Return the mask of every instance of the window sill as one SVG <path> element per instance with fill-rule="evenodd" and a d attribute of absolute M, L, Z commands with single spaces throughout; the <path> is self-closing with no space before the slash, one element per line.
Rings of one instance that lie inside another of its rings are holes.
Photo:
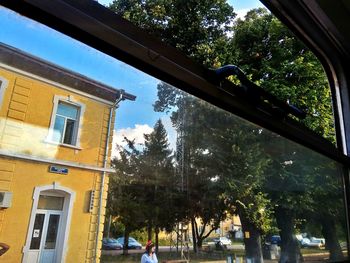
<path fill-rule="evenodd" d="M 63 147 L 70 148 L 76 150 L 84 150 L 81 147 L 74 145 L 67 144 L 55 142 L 50 140 L 45 140 L 45 143 L 51 144 Z"/>

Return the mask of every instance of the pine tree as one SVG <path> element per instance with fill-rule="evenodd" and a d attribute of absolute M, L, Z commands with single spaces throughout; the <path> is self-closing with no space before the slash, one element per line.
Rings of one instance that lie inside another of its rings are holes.
<path fill-rule="evenodd" d="M 161 120 L 158 120 L 154 126 L 153 132 L 144 135 L 145 141 L 144 148 L 141 159 L 142 159 L 142 170 L 141 172 L 143 180 L 144 190 L 143 190 L 147 197 L 147 204 L 145 204 L 147 208 L 146 219 L 149 238 L 151 238 L 151 230 L 154 228 L 156 240 L 155 241 L 157 250 L 158 248 L 158 234 L 161 229 L 172 229 L 175 217 L 173 213 L 167 209 L 172 201 L 173 189 L 175 189 L 173 186 L 173 176 L 174 174 L 172 150 L 169 149 L 169 145 L 167 133 Z"/>

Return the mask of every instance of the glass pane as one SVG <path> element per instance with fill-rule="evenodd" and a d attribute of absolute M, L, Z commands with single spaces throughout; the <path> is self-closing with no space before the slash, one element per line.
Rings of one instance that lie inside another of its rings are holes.
<path fill-rule="evenodd" d="M 105 236 L 116 238 L 122 243 L 128 239 L 129 255 L 124 257 L 118 250 L 112 256 L 102 251 L 101 262 L 140 262 L 139 248 L 145 247 L 149 237 L 160 246 L 157 256 L 160 261 L 189 258 L 195 262 L 216 261 L 224 262 L 230 257 L 238 262 L 300 262 L 302 257 L 304 262 L 348 260 L 346 213 L 343 194 L 342 165 L 278 135 L 200 100 L 168 84 L 70 38 L 16 14 L 6 11 L 3 19 L 7 22 L 0 34 L 5 42 L 44 60 L 39 64 L 57 73 L 66 69 L 70 73 L 59 79 L 52 75 L 42 77 L 62 85 L 69 76 L 74 84 L 86 77 L 89 84 L 95 83 L 94 89 L 74 90 L 78 85 L 69 86 L 72 97 L 86 106 L 80 140 L 82 151 L 60 146 L 51 153 L 45 165 L 53 159 L 68 161 L 81 168 L 71 176 L 41 173 L 33 177 L 33 187 L 57 182 L 77 193 L 71 228 L 80 229 L 81 242 L 67 243 L 69 257 L 74 258 L 76 254 L 87 255 L 91 239 L 86 234 L 96 227 L 94 218 L 78 227 L 74 224 L 87 216 L 86 207 L 89 202 L 86 193 L 101 182 L 100 171 L 103 164 L 110 108 L 114 102 L 106 103 L 108 90 L 120 88 L 137 97 L 136 101 L 120 101 L 112 127 L 113 135 L 111 158 L 114 172 L 109 175 L 107 215 L 111 215 L 111 224 L 106 224 Z M 150 19 L 142 22 L 156 22 L 159 28 L 171 26 L 175 20 L 183 25 L 165 33 L 169 36 L 178 38 L 173 43 L 201 63 L 214 68 L 224 64 L 237 63 L 260 85 L 285 99 L 291 94 L 291 102 L 309 106 L 307 125 L 321 135 L 334 141 L 333 122 L 323 72 L 308 50 L 291 36 L 280 23 L 265 10 L 254 11 L 240 22 L 234 21 L 228 27 L 216 20 L 188 23 L 189 14 L 200 14 L 206 10 L 195 12 L 172 7 L 174 12 L 179 9 L 178 18 L 170 22 Z M 12 121 L 23 128 L 22 133 L 17 133 L 15 151 L 41 157 L 48 152 L 48 145 L 43 143 L 50 121 L 50 109 L 54 95 L 67 96 L 67 90 L 58 85 L 50 85 L 31 78 L 34 74 L 24 60 L 9 59 L 8 63 L 22 61 L 17 65 L 9 65 L 11 69 L 20 67 L 20 74 L 1 68 L 1 74 L 7 74 L 25 85 L 21 77 L 28 70 L 27 78 L 32 82 L 29 107 L 33 123 Z M 78 111 L 61 102 L 57 113 L 70 118 L 56 116 L 55 128 L 58 132 L 57 141 L 69 142 L 75 135 L 73 119 L 80 116 Z M 39 199 L 39 209 L 61 209 L 64 203 L 44 196 Z M 193 5 L 201 8 L 226 1 L 180 1 L 186 10 Z M 152 14 L 164 15 L 161 5 L 154 5 L 147 9 L 140 9 L 142 16 L 152 10 Z M 213 24 L 217 24 L 224 32 L 206 34 Z M 304 59 L 299 56 L 274 60 L 281 55 L 306 54 Z M 295 78 L 300 78 L 302 84 L 308 80 L 307 85 L 300 86 Z M 192 43 L 192 37 L 205 36 Z M 50 241 L 56 240 L 57 229 Z M 45 38 L 45 46 L 37 47 Z M 250 35 L 242 36 L 245 28 Z M 59 68 L 52 69 L 52 64 L 58 64 Z M 197 29 L 203 25 L 205 33 Z M 272 50 L 264 50 L 265 43 Z M 315 69 L 308 75 L 308 67 Z M 11 26 L 16 29 L 5 33 Z M 215 13 L 220 9 L 208 9 Z M 30 59 L 31 55 L 20 53 Z M 94 93 L 85 96 L 84 92 Z M 131 238 L 123 239 L 124 234 Z M 130 15 L 130 19 L 139 17 Z"/>
<path fill-rule="evenodd" d="M 57 114 L 73 119 L 77 119 L 78 112 L 78 108 L 75 106 L 60 102 L 59 102 L 57 110 Z"/>
<path fill-rule="evenodd" d="M 45 216 L 44 214 L 36 214 L 33 231 L 32 233 L 31 240 L 30 249 L 40 249 L 40 245 L 42 234 L 43 227 Z"/>
<path fill-rule="evenodd" d="M 65 123 L 65 118 L 56 115 L 54 127 L 53 136 L 52 140 L 56 142 L 61 142 L 63 134 L 64 127 Z"/>
<path fill-rule="evenodd" d="M 51 196 L 47 195 L 40 195 L 38 205 L 38 209 L 53 210 L 62 210 L 63 208 L 64 201 L 64 197 Z"/>
<path fill-rule="evenodd" d="M 45 244 L 45 249 L 55 249 L 56 245 L 56 241 L 58 232 L 59 225 L 60 215 L 53 215 L 51 214 L 49 218 L 49 222 L 48 226 L 46 239 Z"/>
<path fill-rule="evenodd" d="M 75 127 L 76 121 L 68 119 L 67 118 L 66 127 L 63 143 L 70 144 L 74 144 L 74 141 L 73 141 L 75 133 Z"/>

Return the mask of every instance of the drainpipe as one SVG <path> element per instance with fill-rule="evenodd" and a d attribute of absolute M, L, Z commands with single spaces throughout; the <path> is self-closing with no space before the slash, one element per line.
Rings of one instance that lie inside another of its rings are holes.
<path fill-rule="evenodd" d="M 96 231 L 95 249 L 95 253 L 94 262 L 96 263 L 97 261 L 98 244 L 99 238 L 98 239 L 99 234 L 99 230 L 101 221 L 102 206 L 103 200 L 104 185 L 105 181 L 106 173 L 105 170 L 102 174 L 99 199 L 98 217 Z M 103 168 L 107 168 L 108 157 L 109 145 L 110 131 L 112 120 L 113 111 L 117 109 L 118 107 L 119 102 L 125 99 L 123 95 L 124 95 L 124 91 L 122 90 L 121 90 L 119 98 L 118 98 L 110 109 L 109 120 L 107 130 L 107 137 L 106 141 L 104 159 Z"/>

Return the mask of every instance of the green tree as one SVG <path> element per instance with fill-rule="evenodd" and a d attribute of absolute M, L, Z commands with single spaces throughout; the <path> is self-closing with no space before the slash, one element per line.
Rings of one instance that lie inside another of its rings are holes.
<path fill-rule="evenodd" d="M 339 261 L 344 259 L 341 247 L 339 241 L 339 237 L 345 238 L 341 233 L 346 233 L 346 218 L 344 212 L 343 191 L 341 179 L 341 174 L 343 171 L 340 166 L 340 165 L 333 161 L 318 154 L 314 153 L 310 156 L 312 157 L 313 167 L 310 169 L 313 176 L 313 181 L 311 185 L 311 192 L 314 203 L 312 205 L 312 213 L 306 214 L 313 225 L 319 226 L 322 234 L 326 241 L 326 249 L 328 249 L 330 253 L 330 260 L 335 261 Z"/>
<path fill-rule="evenodd" d="M 159 89 L 169 90 L 169 94 L 176 94 L 173 101 L 168 100 L 164 101 L 158 100 L 155 104 L 155 108 L 165 106 L 164 111 L 172 102 L 176 106 L 177 110 L 172 112 L 171 119 L 174 126 L 178 130 L 177 153 L 177 173 L 178 177 L 177 184 L 182 189 L 183 195 L 182 212 L 183 220 L 191 222 L 192 230 L 193 247 L 195 252 L 202 246 L 203 240 L 209 236 L 213 231 L 219 228 L 220 222 L 226 218 L 227 211 L 225 203 L 222 197 L 222 189 L 220 183 L 214 180 L 212 172 L 205 163 L 207 161 L 206 148 L 204 142 L 205 127 L 203 124 L 211 121 L 206 119 L 207 114 L 201 114 L 201 109 L 205 110 L 201 102 L 194 98 L 176 90 L 164 83 L 158 85 Z M 199 218 L 201 224 L 196 224 Z M 159 91 L 159 94 L 168 95 Z M 169 105 L 162 104 L 170 102 Z"/>
<path fill-rule="evenodd" d="M 148 196 L 146 205 L 147 209 L 146 217 L 148 226 L 148 238 L 151 239 L 153 227 L 155 231 L 155 241 L 156 247 L 158 250 L 158 236 L 160 229 L 172 229 L 175 222 L 174 210 L 170 212 L 167 208 L 172 204 L 172 198 L 174 194 L 173 189 L 175 188 L 173 184 L 173 178 L 174 172 L 172 151 L 170 150 L 166 131 L 160 119 L 158 120 L 154 126 L 153 132 L 144 135 L 145 140 L 144 149 L 141 156 L 142 174 L 142 182 L 144 186 L 144 192 Z"/>
<path fill-rule="evenodd" d="M 178 217 L 176 208 L 170 211 L 166 208 L 173 206 L 179 197 L 173 182 L 174 172 L 172 151 L 170 150 L 166 131 L 161 120 L 157 120 L 153 131 L 149 134 L 144 134 L 145 141 L 144 145 L 135 146 L 135 142 L 124 138 L 128 145 L 125 147 L 120 147 L 119 158 L 113 159 L 113 166 L 117 172 L 111 176 L 108 205 L 108 210 L 110 214 L 117 216 L 118 220 L 125 226 L 125 238 L 132 231 L 140 230 L 147 226 L 149 240 L 152 236 L 152 229 L 155 229 L 156 245 L 158 249 L 158 234 L 161 229 L 170 230 L 172 229 Z"/>
<path fill-rule="evenodd" d="M 231 27 L 231 23 L 235 15 L 232 7 L 228 4 L 226 0 L 203 0 L 201 1 L 191 0 L 115 0 L 108 6 L 112 10 L 163 41 L 168 44 L 177 48 L 200 63 L 208 66 L 212 66 L 221 60 L 222 52 L 215 52 L 223 47 L 223 43 L 227 42 L 229 34 L 232 33 Z"/>
<path fill-rule="evenodd" d="M 262 87 L 279 98 L 307 111 L 307 118 L 300 121 L 314 131 L 332 142 L 335 142 L 334 129 L 330 90 L 326 76 L 320 63 L 311 51 L 306 47 L 278 20 L 264 9 L 258 9 L 248 12 L 244 20 L 238 20 L 234 26 L 234 35 L 231 41 L 233 63 L 238 65 L 249 74 L 250 78 Z M 319 176 L 316 172 L 320 167 L 320 163 L 314 162 L 311 157 L 305 161 L 305 156 L 310 157 L 312 153 L 280 137 L 269 134 L 265 140 L 266 152 L 271 156 L 270 171 L 266 177 L 266 189 L 274 205 L 277 224 L 281 232 L 282 244 L 281 262 L 291 261 L 298 262 L 300 257 L 300 253 L 297 242 L 293 233 L 298 217 L 305 218 L 303 214 L 317 213 L 323 205 L 320 201 L 323 191 L 317 191 L 312 194 L 308 189 L 313 188 L 316 183 L 316 179 L 320 176 L 326 178 L 324 174 Z M 329 243 L 333 243 L 336 238 L 328 236 Z M 340 254 L 334 248 L 330 255 Z M 340 247 L 336 243 L 329 247 Z M 332 218 L 332 214 L 328 212 L 328 218 Z M 328 197 L 339 204 L 338 200 L 334 199 Z M 289 165 L 285 165 L 287 161 L 292 163 Z M 329 192 L 324 190 L 324 194 Z"/>
<path fill-rule="evenodd" d="M 311 129 L 333 142 L 335 141 L 330 91 L 326 77 L 318 60 L 295 36 L 272 15 L 264 9 L 251 10 L 245 18 L 237 21 L 230 27 L 234 13 L 225 1 L 186 1 L 182 0 L 164 1 L 155 0 L 143 1 L 113 1 L 112 9 L 169 44 L 175 46 L 200 63 L 210 67 L 216 67 L 226 64 L 235 64 L 242 68 L 252 80 L 279 98 L 306 110 L 308 114 L 307 118 L 300 121 Z M 263 131 L 259 137 L 264 145 L 266 141 L 275 151 L 266 151 L 272 161 L 269 165 L 270 173 L 265 174 L 264 186 L 267 190 L 267 197 L 258 175 L 264 170 L 257 168 L 255 189 L 250 193 L 263 193 L 259 197 L 263 207 L 268 206 L 269 198 L 275 208 L 276 220 L 282 234 L 282 262 L 289 260 L 298 262 L 300 253 L 293 232 L 298 217 L 307 211 L 317 211 L 317 205 L 312 201 L 318 198 L 304 189 L 315 182 L 315 172 L 312 162 L 302 161 L 304 151 L 293 146 L 282 149 L 279 145 L 283 140 L 275 137 L 273 144 Z M 161 82 L 158 86 L 158 99 L 154 106 L 156 111 L 170 111 L 173 124 L 183 139 L 178 145 L 177 150 L 182 149 L 182 156 L 186 164 L 181 167 L 192 185 L 204 185 L 203 181 L 210 185 L 209 160 L 201 161 L 209 157 L 206 150 L 211 146 L 201 146 L 201 141 L 208 138 L 205 123 L 211 122 L 223 115 L 201 112 L 203 108 L 189 96 Z M 241 148 L 232 143 L 237 149 L 230 154 L 241 151 L 253 161 L 254 157 L 247 148 Z M 190 211 L 196 211 L 196 201 L 187 208 L 187 215 L 191 215 Z M 257 218 L 252 209 L 248 218 Z M 246 202 L 253 203 L 257 200 L 247 198 Z M 285 162 L 294 161 L 293 165 L 285 165 Z M 277 191 L 273 190 L 276 185 L 282 185 Z M 205 199 L 197 198 L 197 204 Z M 210 214 L 215 215 L 222 214 L 211 211 Z M 211 130 L 213 134 L 220 133 L 216 130 Z M 292 189 L 303 189 L 297 193 Z M 231 195 L 240 188 L 236 189 L 231 191 Z M 244 164 L 237 161 L 236 165 Z M 213 162 L 220 160 L 212 158 Z M 212 217 L 209 221 L 215 221 Z M 244 176 L 240 179 L 245 180 Z"/>
<path fill-rule="evenodd" d="M 262 262 L 261 236 L 269 230 L 271 223 L 271 210 L 267 196 L 262 190 L 264 181 L 263 179 L 270 160 L 266 156 L 259 140 L 262 129 L 243 120 L 233 115 L 218 109 L 206 103 L 199 103 L 196 107 L 197 114 L 202 117 L 196 118 L 196 123 L 192 129 L 196 129 L 196 134 L 201 133 L 201 138 L 199 146 L 200 152 L 205 152 L 205 158 L 202 160 L 198 160 L 198 166 L 207 169 L 207 174 L 211 175 L 220 186 L 217 191 L 219 195 L 224 201 L 226 208 L 230 213 L 239 215 L 241 222 L 243 231 L 251 234 L 244 238 L 246 257 L 254 260 L 254 262 Z"/>
<path fill-rule="evenodd" d="M 124 241 L 123 254 L 128 254 L 128 239 L 131 231 L 139 230 L 146 226 L 144 219 L 146 215 L 147 211 L 145 204 L 146 202 L 142 184 L 140 184 L 138 178 L 141 173 L 142 167 L 140 159 L 141 152 L 135 148 L 135 142 L 124 138 L 128 145 L 128 147 L 119 147 L 119 153 L 120 157 L 112 159 L 112 166 L 116 171 L 114 174 L 110 175 L 109 188 L 107 207 L 108 213 L 117 217 L 118 221 L 124 225 Z"/>
<path fill-rule="evenodd" d="M 233 52 L 231 63 L 238 65 L 248 74 L 252 81 L 256 82 L 263 88 L 283 101 L 287 101 L 296 106 L 307 111 L 307 119 L 300 121 L 313 131 L 333 142 L 335 141 L 334 121 L 333 117 L 331 99 L 331 93 L 327 78 L 322 66 L 315 55 L 285 26 L 275 17 L 264 8 L 250 10 L 243 20 L 239 19 L 235 23 L 233 29 L 234 35 L 230 42 L 230 48 Z"/>

